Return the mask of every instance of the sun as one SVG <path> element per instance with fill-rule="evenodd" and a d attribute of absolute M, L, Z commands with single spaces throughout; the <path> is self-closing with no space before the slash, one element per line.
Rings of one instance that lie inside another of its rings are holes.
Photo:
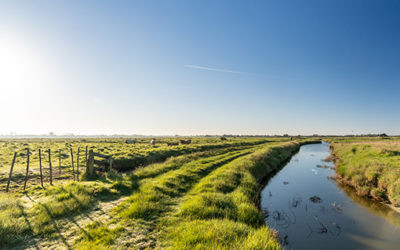
<path fill-rule="evenodd" d="M 36 84 L 41 81 L 44 75 L 43 69 L 41 66 L 41 62 L 40 57 L 37 52 L 27 45 L 26 41 L 13 35 L 2 33 L 4 34 L 0 34 L 0 91 L 4 94 L 14 92 L 24 93 L 35 87 Z"/>

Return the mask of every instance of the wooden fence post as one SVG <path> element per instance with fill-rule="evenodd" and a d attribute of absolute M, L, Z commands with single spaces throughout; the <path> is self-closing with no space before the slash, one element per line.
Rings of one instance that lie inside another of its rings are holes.
<path fill-rule="evenodd" d="M 49 157 L 49 161 L 50 175 L 50 185 L 52 185 L 52 172 L 51 157 L 51 149 L 48 150 Z"/>
<path fill-rule="evenodd" d="M 88 165 L 87 174 L 88 172 L 89 176 L 92 176 L 94 171 L 93 172 L 94 168 L 93 166 L 94 164 L 94 159 L 93 150 L 89 150 L 89 154 Z"/>
<path fill-rule="evenodd" d="M 15 161 L 17 155 L 17 151 L 16 153 L 15 151 L 12 163 L 10 170 L 9 177 L 6 189 L 6 193 L 7 192 L 9 191 L 9 187 L 12 176 L 12 173 Z"/>
<path fill-rule="evenodd" d="M 109 171 L 110 173 L 112 169 L 113 159 L 110 155 L 109 162 Z"/>
<path fill-rule="evenodd" d="M 29 168 L 29 148 L 27 148 L 27 160 L 26 173 L 24 185 L 24 191 L 25 191 L 28 178 Z"/>
<path fill-rule="evenodd" d="M 42 170 L 41 155 L 41 149 L 39 149 L 39 159 L 40 173 L 41 185 L 43 189 L 43 177 Z"/>
<path fill-rule="evenodd" d="M 73 176 L 74 182 L 76 178 L 75 177 L 74 163 L 73 156 L 73 152 L 72 148 L 70 150 L 71 154 L 71 158 L 72 168 Z"/>
<path fill-rule="evenodd" d="M 85 165 L 86 163 L 85 167 L 86 165 L 86 171 L 88 174 L 88 146 L 86 146 L 85 153 Z"/>
<path fill-rule="evenodd" d="M 79 183 L 79 159 L 80 149 L 78 146 L 77 159 L 77 180 Z"/>
<path fill-rule="evenodd" d="M 61 149 L 59 149 L 59 174 L 61 177 Z"/>

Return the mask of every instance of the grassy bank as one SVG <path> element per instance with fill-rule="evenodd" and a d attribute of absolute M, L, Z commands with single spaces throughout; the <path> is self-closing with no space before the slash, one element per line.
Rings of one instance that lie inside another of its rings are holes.
<path fill-rule="evenodd" d="M 300 147 L 296 142 L 282 145 L 276 145 L 262 148 L 251 154 L 226 164 L 198 182 L 182 201 L 177 208 L 174 214 L 163 221 L 167 226 L 161 245 L 173 249 L 190 249 L 195 248 L 208 249 L 212 248 L 245 249 L 276 249 L 280 248 L 270 229 L 265 224 L 263 216 L 257 207 L 258 191 L 262 178 L 279 167 Z"/>
<path fill-rule="evenodd" d="M 298 143 L 272 143 L 219 154 L 181 162 L 178 166 L 169 163 L 157 164 L 152 168 L 158 173 L 149 178 L 142 178 L 143 174 L 149 177 L 146 168 L 133 172 L 139 179 L 139 190 L 115 209 L 114 219 L 107 222 L 95 221 L 85 229 L 87 233 L 82 235 L 77 243 L 79 247 L 86 248 L 98 247 L 103 248 L 116 247 L 190 249 L 194 248 L 203 249 L 227 248 L 246 249 L 276 249 L 280 248 L 279 244 L 270 229 L 265 225 L 263 217 L 257 206 L 258 195 L 257 191 L 263 177 L 278 167 L 300 148 Z M 169 171 L 161 170 L 169 167 Z"/>
<path fill-rule="evenodd" d="M 376 138 L 370 141 L 364 139 L 360 140 L 354 138 L 347 140 L 343 139 L 337 140 L 333 140 L 331 145 L 337 168 L 337 172 L 339 180 L 354 187 L 359 195 L 364 196 L 369 196 L 379 201 L 385 201 L 389 202 L 395 206 L 400 208 L 400 140 L 396 139 L 386 139 Z"/>

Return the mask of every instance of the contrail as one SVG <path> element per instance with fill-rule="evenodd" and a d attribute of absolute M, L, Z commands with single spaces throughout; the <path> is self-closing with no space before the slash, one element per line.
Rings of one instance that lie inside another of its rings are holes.
<path fill-rule="evenodd" d="M 225 69 L 215 68 L 201 66 L 195 65 L 184 65 L 184 67 L 189 68 L 203 70 L 213 71 L 218 72 L 228 73 L 239 74 L 243 74 L 244 72 L 237 71 Z"/>

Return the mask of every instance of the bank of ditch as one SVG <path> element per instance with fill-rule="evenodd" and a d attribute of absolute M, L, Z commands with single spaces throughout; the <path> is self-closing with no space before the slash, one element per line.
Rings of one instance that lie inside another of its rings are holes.
<path fill-rule="evenodd" d="M 116 247 L 185 249 L 202 248 L 280 249 L 276 234 L 270 230 L 264 222 L 263 216 L 257 206 L 258 200 L 258 190 L 264 176 L 283 165 L 301 147 L 299 142 L 287 142 L 285 143 L 270 143 L 249 149 L 224 154 L 206 159 L 201 159 L 184 164 L 174 170 L 163 173 L 154 177 L 139 181 L 139 190 L 115 209 L 114 219 L 107 222 L 94 221 L 86 230 L 87 234 L 82 236 L 77 243 L 82 248 L 100 247 L 105 248 Z"/>
<path fill-rule="evenodd" d="M 392 140 L 368 141 L 343 141 L 337 142 L 331 141 L 332 156 L 331 158 L 335 163 L 337 175 L 337 180 L 356 189 L 358 195 L 367 197 L 390 204 L 395 210 L 400 211 L 400 142 Z"/>

